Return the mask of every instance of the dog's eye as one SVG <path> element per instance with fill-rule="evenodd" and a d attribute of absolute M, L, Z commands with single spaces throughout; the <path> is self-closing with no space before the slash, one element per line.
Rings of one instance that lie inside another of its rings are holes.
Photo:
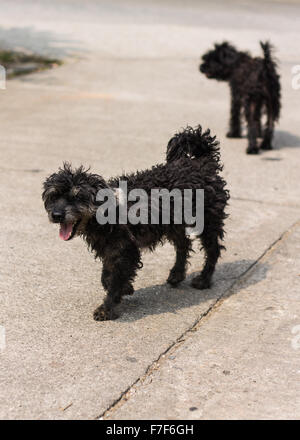
<path fill-rule="evenodd" d="M 58 200 L 59 196 L 57 192 L 52 192 L 54 193 L 50 193 L 47 197 L 47 198 L 49 202 L 54 202 L 57 198 Z"/>

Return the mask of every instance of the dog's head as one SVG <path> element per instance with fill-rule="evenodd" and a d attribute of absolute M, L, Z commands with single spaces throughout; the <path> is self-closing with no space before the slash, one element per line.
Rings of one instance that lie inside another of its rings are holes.
<path fill-rule="evenodd" d="M 58 223 L 60 226 L 59 234 L 61 239 L 66 240 L 71 240 L 74 236 L 79 235 L 84 233 L 87 222 L 94 216 L 97 209 L 96 196 L 98 190 L 107 187 L 105 182 L 102 177 L 95 174 L 90 173 L 82 167 L 72 170 L 71 165 L 66 162 L 63 167 L 58 170 L 58 172 L 51 175 L 46 179 L 43 185 L 43 190 L 42 198 L 50 221 L 54 223 Z"/>
<path fill-rule="evenodd" d="M 202 56 L 202 64 L 200 64 L 199 69 L 204 74 L 209 78 L 218 79 L 216 80 L 225 81 L 229 79 L 234 68 L 234 66 L 238 58 L 238 51 L 231 45 L 227 42 L 223 42 L 222 44 L 215 44 L 215 48 Z"/>

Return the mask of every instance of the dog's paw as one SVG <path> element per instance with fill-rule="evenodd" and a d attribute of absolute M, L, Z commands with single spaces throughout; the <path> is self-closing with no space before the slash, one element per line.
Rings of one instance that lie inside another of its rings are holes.
<path fill-rule="evenodd" d="M 211 282 L 210 284 L 210 280 L 204 279 L 203 279 L 200 274 L 199 276 L 194 277 L 191 283 L 191 286 L 197 289 L 199 289 L 201 290 L 210 288 Z"/>
<path fill-rule="evenodd" d="M 183 273 L 174 271 L 171 271 L 167 280 L 167 283 L 171 285 L 173 287 L 175 287 L 181 282 L 185 279 L 185 275 Z"/>
<path fill-rule="evenodd" d="M 261 149 L 264 150 L 272 150 L 273 148 L 271 144 L 270 143 L 262 142 L 260 146 Z"/>
<path fill-rule="evenodd" d="M 130 285 L 129 285 L 125 287 L 122 292 L 123 295 L 133 295 L 134 291 L 134 288 Z"/>
<path fill-rule="evenodd" d="M 96 309 L 95 310 L 93 314 L 94 320 L 99 321 L 104 321 L 117 319 L 120 316 L 113 310 L 115 309 L 108 309 L 102 304 Z"/>
<path fill-rule="evenodd" d="M 259 149 L 256 147 L 248 147 L 246 151 L 247 154 L 259 154 Z"/>
<path fill-rule="evenodd" d="M 242 138 L 242 136 L 240 132 L 236 132 L 231 131 L 227 132 L 226 137 L 231 138 Z"/>

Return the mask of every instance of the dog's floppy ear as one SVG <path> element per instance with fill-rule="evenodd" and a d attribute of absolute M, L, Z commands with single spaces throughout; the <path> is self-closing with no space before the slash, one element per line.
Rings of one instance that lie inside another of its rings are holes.
<path fill-rule="evenodd" d="M 44 190 L 42 194 L 42 200 L 45 201 L 48 197 L 52 195 L 56 192 L 56 188 L 55 188 L 52 186 L 47 187 L 46 182 L 45 182 L 43 186 L 44 186 Z"/>
<path fill-rule="evenodd" d="M 96 174 L 87 174 L 87 180 L 89 185 L 93 187 L 103 188 L 107 186 L 103 178 L 100 176 Z"/>
<path fill-rule="evenodd" d="M 231 64 L 235 63 L 238 57 L 238 53 L 236 49 L 232 45 L 227 42 L 225 42 L 220 45 L 219 47 L 220 53 L 220 57 L 222 62 L 227 65 L 231 65 Z"/>
<path fill-rule="evenodd" d="M 214 46 L 215 50 L 225 50 L 229 47 L 231 46 L 232 47 L 229 42 L 225 41 L 221 43 L 215 43 Z"/>

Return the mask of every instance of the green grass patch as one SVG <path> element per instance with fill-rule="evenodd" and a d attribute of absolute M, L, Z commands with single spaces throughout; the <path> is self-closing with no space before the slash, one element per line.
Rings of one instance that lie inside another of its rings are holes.
<path fill-rule="evenodd" d="M 44 57 L 39 55 L 31 54 L 26 54 L 21 52 L 5 50 L 0 50 L 0 63 L 6 70 L 7 79 L 17 76 L 56 67 L 62 64 L 62 61 L 57 59 Z"/>

